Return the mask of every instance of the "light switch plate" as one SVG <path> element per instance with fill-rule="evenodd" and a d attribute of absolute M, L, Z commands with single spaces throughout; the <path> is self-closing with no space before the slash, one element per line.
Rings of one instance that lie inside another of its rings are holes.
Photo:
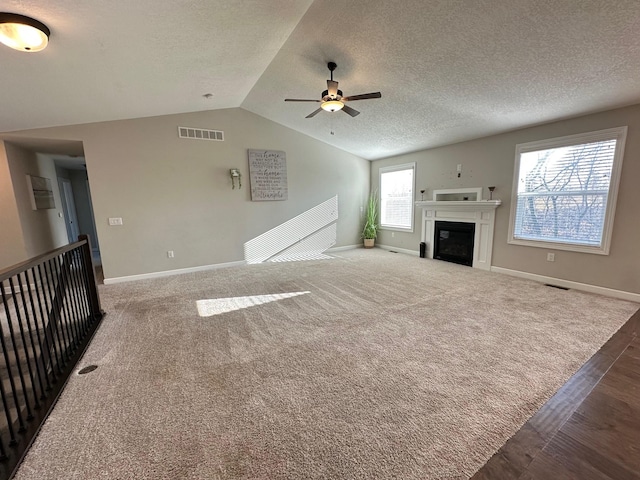
<path fill-rule="evenodd" d="M 123 221 L 122 218 L 118 217 L 114 217 L 116 218 L 110 218 L 108 219 L 109 223 L 110 226 L 114 226 L 123 225 Z"/>

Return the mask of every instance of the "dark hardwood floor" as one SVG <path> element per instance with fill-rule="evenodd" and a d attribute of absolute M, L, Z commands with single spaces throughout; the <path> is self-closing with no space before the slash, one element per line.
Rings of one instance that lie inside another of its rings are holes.
<path fill-rule="evenodd" d="M 473 476 L 472 480 L 496 480 L 509 479 L 532 480 L 627 480 L 640 480 L 640 309 L 509 441 Z"/>

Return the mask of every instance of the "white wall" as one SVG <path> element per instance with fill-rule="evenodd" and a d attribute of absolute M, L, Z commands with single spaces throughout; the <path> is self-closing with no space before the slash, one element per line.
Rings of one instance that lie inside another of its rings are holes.
<path fill-rule="evenodd" d="M 369 162 L 241 109 L 222 110 L 17 132 L 12 136 L 83 141 L 105 277 L 110 278 L 243 260 L 243 243 L 334 196 L 339 196 L 339 212 L 337 246 L 360 244 L 361 209 L 369 190 Z M 288 176 L 289 200 L 280 202 L 250 202 L 247 151 L 251 148 L 286 151 Z M 177 134 L 178 125 L 225 131 L 225 142 L 180 139 Z M 243 176 L 243 188 L 232 190 L 229 168 L 239 168 Z M 123 217 L 124 226 L 108 226 L 108 217 Z M 175 251 L 175 259 L 167 258 L 167 250 Z"/>
<path fill-rule="evenodd" d="M 640 201 L 640 105 L 637 105 L 525 129 L 457 144 L 384 159 L 372 163 L 371 178 L 372 184 L 376 189 L 379 181 L 378 172 L 380 167 L 416 161 L 416 200 L 420 199 L 420 189 L 428 189 L 424 199 L 430 199 L 433 189 L 464 187 L 485 187 L 484 194 L 488 198 L 487 186 L 497 186 L 493 196 L 504 203 L 497 209 L 493 252 L 493 266 L 640 294 L 640 223 L 637 209 Z M 626 125 L 629 126 L 610 253 L 608 256 L 561 251 L 555 251 L 555 262 L 546 262 L 546 253 L 553 250 L 507 244 L 510 208 L 516 144 Z M 377 241 L 382 244 L 418 251 L 421 232 L 421 212 L 418 208 L 415 213 L 415 233 L 396 232 L 393 238 L 390 231 L 381 231 Z M 458 179 L 456 169 L 457 164 L 462 164 L 462 175 Z"/>

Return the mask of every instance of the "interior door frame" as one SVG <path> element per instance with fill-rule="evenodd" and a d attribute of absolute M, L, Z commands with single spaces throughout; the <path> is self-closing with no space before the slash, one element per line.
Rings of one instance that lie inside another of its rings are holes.
<path fill-rule="evenodd" d="M 77 241 L 80 233 L 75 205 L 75 201 L 72 188 L 71 181 L 66 178 L 58 177 L 58 182 L 60 189 L 60 193 L 63 210 L 69 243 L 73 243 Z"/>

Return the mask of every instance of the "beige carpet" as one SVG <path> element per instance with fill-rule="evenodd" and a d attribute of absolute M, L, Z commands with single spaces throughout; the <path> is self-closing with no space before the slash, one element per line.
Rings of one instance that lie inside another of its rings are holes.
<path fill-rule="evenodd" d="M 637 309 L 638 305 L 574 291 L 562 291 L 536 283 L 451 264 L 381 251 L 361 249 L 339 253 L 339 258 L 322 261 L 254 265 L 101 287 L 103 305 L 108 314 L 80 366 L 95 364 L 100 367 L 89 375 L 74 375 L 15 478 L 22 479 L 465 479 L 474 473 Z"/>

